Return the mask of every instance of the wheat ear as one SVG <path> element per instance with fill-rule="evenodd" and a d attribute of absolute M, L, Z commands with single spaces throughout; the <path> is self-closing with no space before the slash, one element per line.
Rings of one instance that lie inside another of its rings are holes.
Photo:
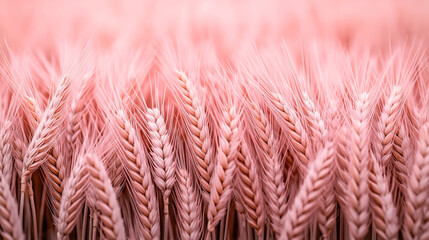
<path fill-rule="evenodd" d="M 425 212 L 424 208 L 428 198 L 429 194 L 429 123 L 427 123 L 421 128 L 415 161 L 410 174 L 407 195 L 404 228 L 404 236 L 408 239 L 420 239 L 422 232 L 422 226 Z"/>
<path fill-rule="evenodd" d="M 299 161 L 294 162 L 298 167 L 302 176 L 305 176 L 307 169 L 307 165 L 309 161 L 308 136 L 300 121 L 294 110 L 290 108 L 282 96 L 278 94 L 274 94 L 271 100 L 281 117 L 281 125 L 290 139 L 292 147 L 292 153 L 295 159 Z"/>
<path fill-rule="evenodd" d="M 12 179 L 13 166 L 12 153 L 12 131 L 11 133 L 12 127 L 12 123 L 9 121 L 5 121 L 2 125 L 1 129 L 0 130 L 0 171 L 3 175 L 4 180 L 8 183 L 10 184 Z"/>
<path fill-rule="evenodd" d="M 96 206 L 95 206 L 100 213 L 100 220 L 102 224 L 102 228 L 104 235 L 107 239 L 111 239 L 126 240 L 125 229 L 123 221 L 119 204 L 115 195 L 113 187 L 105 169 L 101 161 L 96 157 L 92 155 L 85 155 L 85 166 L 87 169 L 89 177 L 90 175 L 92 189 L 95 193 L 96 199 Z"/>
<path fill-rule="evenodd" d="M 335 195 L 333 191 L 334 182 L 332 177 L 331 181 L 327 183 L 326 189 L 323 191 L 322 198 L 320 202 L 320 207 L 317 215 L 318 219 L 318 224 L 324 238 L 327 239 L 331 233 L 335 223 L 336 223 L 336 202 Z M 323 146 L 325 141 L 327 138 L 327 129 L 325 128 L 325 124 L 319 112 L 316 108 L 313 102 L 308 95 L 309 94 L 303 93 L 303 99 L 304 105 L 303 110 L 307 117 L 307 123 L 311 130 L 312 135 L 314 140 L 313 143 L 313 151 L 317 152 L 321 146 Z M 335 163 L 333 166 L 336 167 Z"/>
<path fill-rule="evenodd" d="M 170 142 L 170 137 L 167 131 L 167 127 L 164 121 L 164 119 L 160 112 L 158 108 L 152 109 L 147 109 L 146 116 L 147 122 L 151 145 L 151 154 L 153 158 L 153 178 L 155 183 L 160 190 L 163 194 L 164 200 L 164 204 L 168 205 L 168 199 L 172 188 L 175 182 L 176 164 L 174 157 L 173 148 Z"/>
<path fill-rule="evenodd" d="M 167 127 L 159 109 L 156 108 L 152 109 L 146 109 L 146 116 L 149 136 L 151 144 L 151 153 L 153 161 L 153 169 L 152 173 L 154 182 L 161 191 L 163 195 L 165 221 L 164 228 L 164 234 L 166 240 L 168 237 L 169 215 L 169 197 L 173 186 L 176 180 L 175 176 L 176 170 L 176 163 L 173 157 L 174 157 L 173 148 L 170 142 L 170 137 L 167 131 Z"/>
<path fill-rule="evenodd" d="M 336 168 L 335 166 L 336 174 L 335 191 L 337 199 L 343 211 L 347 209 L 348 203 L 348 198 L 347 191 L 349 178 L 349 174 L 348 170 L 350 161 L 350 149 L 348 144 L 349 134 L 348 130 L 347 125 L 343 125 L 339 130 L 339 136 L 337 137 L 336 148 Z"/>
<path fill-rule="evenodd" d="M 6 181 L 5 177 L 1 171 L 0 174 L 0 210 L 1 208 L 0 215 L 0 233 L 3 239 L 8 240 L 24 240 L 25 238 L 23 231 L 21 220 L 18 215 L 18 208 L 17 203 L 14 198 L 10 191 L 10 187 L 8 182 Z"/>
<path fill-rule="evenodd" d="M 307 175 L 303 183 L 290 208 L 282 219 L 284 228 L 280 239 L 302 239 L 304 235 L 304 232 L 310 221 L 310 217 L 318 210 L 319 206 L 318 200 L 321 196 L 324 190 L 324 187 L 330 182 L 333 175 L 331 169 L 334 159 L 334 149 L 332 143 L 328 143 L 325 148 L 321 150 L 314 161 L 312 162 Z"/>
<path fill-rule="evenodd" d="M 202 212 L 202 204 L 199 196 L 194 186 L 193 186 L 191 177 L 189 173 L 184 169 L 178 169 L 177 176 L 177 185 L 175 186 L 174 195 L 175 203 L 179 220 L 177 221 L 179 228 L 178 228 L 181 239 L 186 240 L 196 240 L 201 239 L 201 235 L 203 227 Z"/>
<path fill-rule="evenodd" d="M 406 161 L 404 149 L 405 145 L 404 144 L 404 139 L 406 135 L 405 128 L 404 126 L 400 126 L 399 131 L 395 135 L 394 139 L 393 152 L 393 169 L 395 178 L 393 179 L 394 183 L 393 187 L 393 191 L 397 192 L 396 197 L 394 200 L 398 209 L 398 223 L 400 227 L 403 222 L 404 211 L 405 205 L 406 207 L 405 198 L 407 188 L 409 176 L 409 170 Z"/>
<path fill-rule="evenodd" d="M 393 202 L 392 196 L 389 191 L 387 178 L 383 174 L 381 168 L 380 163 L 376 161 L 374 155 L 369 159 L 370 167 L 369 180 L 370 196 L 372 209 L 373 215 L 372 213 L 375 230 L 378 236 L 383 239 L 388 240 L 392 239 L 397 239 L 397 234 L 399 227 L 398 228 L 397 210 Z"/>
<path fill-rule="evenodd" d="M 262 237 L 264 232 L 265 217 L 264 206 L 264 201 L 263 197 L 262 186 L 260 182 L 260 178 L 258 172 L 256 162 L 249 152 L 249 150 L 246 142 L 242 140 L 238 153 L 237 157 L 237 161 L 238 175 L 240 180 L 238 186 L 241 198 L 244 204 L 244 209 L 246 213 L 246 218 L 250 226 L 256 230 L 258 236 Z"/>
<path fill-rule="evenodd" d="M 278 141 L 275 137 L 272 129 L 264 112 L 255 104 L 251 104 L 251 110 L 254 120 L 254 129 L 256 133 L 259 146 L 263 153 L 263 159 L 261 160 L 264 171 L 262 171 L 263 186 L 267 208 L 267 213 L 271 227 L 276 235 L 280 236 L 282 224 L 281 219 L 286 212 L 286 199 L 287 201 L 286 185 L 283 178 L 283 171 L 284 167 L 282 162 L 280 161 L 278 152 L 279 145 Z"/>
<path fill-rule="evenodd" d="M 60 159 L 55 146 L 48 151 L 46 162 L 44 164 L 45 167 L 42 168 L 43 172 L 47 177 L 45 178 L 49 185 L 49 197 L 51 204 L 53 213 L 55 218 L 59 217 L 58 216 L 63 188 L 62 184 L 64 176 L 64 168 L 62 165 L 64 159 Z M 35 130 L 40 122 L 41 116 L 41 112 L 38 106 L 32 98 L 26 96 L 24 104 L 30 115 L 27 120 L 29 121 L 29 129 L 32 135 Z"/>
<path fill-rule="evenodd" d="M 239 135 L 238 131 L 239 119 L 234 106 L 230 106 L 228 110 L 223 112 L 223 117 L 220 126 L 220 134 L 216 165 L 210 182 L 211 186 L 210 198 L 207 216 L 208 220 L 208 230 L 210 233 L 224 216 L 225 216 L 227 208 L 232 196 L 232 187 L 236 165 L 236 161 L 235 159 L 237 155 L 239 143 Z"/>
<path fill-rule="evenodd" d="M 57 239 L 67 239 L 69 234 L 70 234 L 77 222 L 82 211 L 83 206 L 85 202 L 85 192 L 87 184 L 87 172 L 84 164 L 87 157 L 79 157 L 77 161 L 73 167 L 70 175 L 67 179 L 64 185 L 64 189 L 63 193 L 61 197 L 61 202 L 59 210 L 59 216 L 57 222 Z"/>
<path fill-rule="evenodd" d="M 398 122 L 403 103 L 403 96 L 401 88 L 395 85 L 392 90 L 392 91 L 383 108 L 378 125 L 376 130 L 375 139 L 373 142 L 375 161 L 380 163 L 383 167 L 383 173 L 387 175 L 390 182 L 390 178 L 396 179 L 394 174 L 392 177 L 392 170 L 394 166 L 394 159 L 392 158 L 394 149 L 394 143 L 396 134 L 399 128 Z"/>
<path fill-rule="evenodd" d="M 359 96 L 354 109 L 351 114 L 351 140 L 349 146 L 351 150 L 349 169 L 349 177 L 347 195 L 348 193 L 348 206 L 347 211 L 349 231 L 351 239 L 363 239 L 368 231 L 370 220 L 370 205 L 368 179 L 369 173 L 369 146 L 368 142 L 369 116 L 369 96 L 366 92 Z"/>
<path fill-rule="evenodd" d="M 118 129 L 120 142 L 123 147 L 125 158 L 123 162 L 130 179 L 130 187 L 135 198 L 135 202 L 138 212 L 138 217 L 143 227 L 142 231 L 143 235 L 146 239 L 158 239 L 160 236 L 160 227 L 157 198 L 154 185 L 151 179 L 150 169 L 147 162 L 144 148 L 141 141 L 138 138 L 137 134 L 123 111 L 118 111 L 116 115 L 116 125 Z"/>
<path fill-rule="evenodd" d="M 211 162 L 212 148 L 213 148 L 210 137 L 207 115 L 201 101 L 197 96 L 192 82 L 188 79 L 184 73 L 177 72 L 177 78 L 179 86 L 179 90 L 181 93 L 184 109 L 186 113 L 185 115 L 188 124 L 189 136 L 191 142 L 190 146 L 196 158 L 196 167 L 200 184 L 202 191 L 203 200 L 208 204 L 210 197 L 210 179 L 212 167 L 210 166 Z"/>
<path fill-rule="evenodd" d="M 23 161 L 21 177 L 21 185 L 20 214 L 22 217 L 22 213 L 24 204 L 24 194 L 26 186 L 26 182 L 34 171 L 44 162 L 46 154 L 54 142 L 56 134 L 60 127 L 62 115 L 62 111 L 69 95 L 70 85 L 71 82 L 69 78 L 65 77 L 60 83 L 43 116 L 35 131 L 32 139 L 28 147 L 25 155 Z"/>

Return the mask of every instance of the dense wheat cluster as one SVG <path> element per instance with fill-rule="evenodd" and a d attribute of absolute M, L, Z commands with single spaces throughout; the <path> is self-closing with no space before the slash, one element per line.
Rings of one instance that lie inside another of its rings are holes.
<path fill-rule="evenodd" d="M 2 239 L 331 239 L 429 239 L 429 74 L 426 49 L 429 45 L 429 4 L 419 1 L 412 4 L 387 0 L 355 2 L 331 0 L 319 1 L 163 1 L 36 1 L 28 2 L 0 0 L 0 51 L 0 231 Z"/>

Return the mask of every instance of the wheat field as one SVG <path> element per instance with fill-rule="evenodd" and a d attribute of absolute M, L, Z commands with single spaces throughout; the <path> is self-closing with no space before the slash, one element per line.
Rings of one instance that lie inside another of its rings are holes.
<path fill-rule="evenodd" d="M 0 194 L 0 239 L 12 240 L 37 239 L 296 239 L 429 239 L 429 76 L 427 47 L 429 43 L 429 4 L 423 1 L 366 0 L 359 2 L 345 0 L 265 1 L 209 1 L 183 0 L 139 1 L 135 0 L 15 1 L 0 0 Z"/>

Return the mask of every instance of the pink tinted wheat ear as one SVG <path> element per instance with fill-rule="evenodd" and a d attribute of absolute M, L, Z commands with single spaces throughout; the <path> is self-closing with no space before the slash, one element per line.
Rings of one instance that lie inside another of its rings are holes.
<path fill-rule="evenodd" d="M 236 185 L 240 193 L 243 200 L 243 207 L 246 214 L 246 218 L 250 226 L 255 229 L 258 236 L 262 238 L 264 232 L 265 216 L 264 201 L 262 189 L 262 184 L 261 184 L 256 162 L 254 158 L 249 151 L 246 141 L 242 141 L 238 153 L 237 158 L 237 162 L 238 176 L 240 180 Z"/>
<path fill-rule="evenodd" d="M 46 160 L 42 166 L 43 173 L 46 175 L 46 180 L 48 184 L 49 198 L 52 207 L 51 208 L 54 214 L 54 218 L 57 218 L 60 206 L 61 197 L 63 189 L 62 183 L 65 174 L 65 170 L 63 166 L 63 157 L 59 158 L 58 152 L 56 147 L 54 147 L 49 150 L 47 155 Z M 29 123 L 29 128 L 30 136 L 32 136 L 37 127 L 40 122 L 42 116 L 39 108 L 35 101 L 29 97 L 24 98 L 24 104 L 29 115 L 27 119 Z"/>
<path fill-rule="evenodd" d="M 183 107 L 185 111 L 185 118 L 187 119 L 190 141 L 189 143 L 195 157 L 195 164 L 197 171 L 198 177 L 202 191 L 203 199 L 207 204 L 210 199 L 210 180 L 212 164 L 211 158 L 213 146 L 211 142 L 208 121 L 207 115 L 201 101 L 197 96 L 195 91 L 196 91 L 191 81 L 186 77 L 184 73 L 177 72 L 177 78 L 181 95 L 181 99 L 183 102 Z"/>
<path fill-rule="evenodd" d="M 12 180 L 13 165 L 12 152 L 12 144 L 11 144 L 13 140 L 12 138 L 13 134 L 12 129 L 12 122 L 6 120 L 6 121 L 1 124 L 2 125 L 0 131 L 0 172 L 2 172 L 4 180 L 5 181 L 10 184 Z"/>
<path fill-rule="evenodd" d="M 212 232 L 221 219 L 225 216 L 227 208 L 232 196 L 232 188 L 236 165 L 236 160 L 238 148 L 240 142 L 238 130 L 240 120 L 238 115 L 234 106 L 230 106 L 228 110 L 223 112 L 223 117 L 220 124 L 219 143 L 215 168 L 213 170 L 213 175 L 210 181 L 211 186 L 209 206 L 207 215 L 208 221 L 208 231 Z"/>
<path fill-rule="evenodd" d="M 192 182 L 191 175 L 184 168 L 179 168 L 177 174 L 177 183 L 174 188 L 174 193 L 173 197 L 176 207 L 178 216 L 177 221 L 179 233 L 180 238 L 184 240 L 196 240 L 201 239 L 202 235 L 203 223 L 202 203 L 197 191 L 194 186 Z"/>
<path fill-rule="evenodd" d="M 151 154 L 153 158 L 153 169 L 154 167 L 153 175 L 154 181 L 157 186 L 163 194 L 164 203 L 168 208 L 169 196 L 172 188 L 175 182 L 176 164 L 174 157 L 173 148 L 170 142 L 170 137 L 167 131 L 167 127 L 159 109 L 156 108 L 152 109 L 147 109 L 146 116 L 151 146 Z"/>
<path fill-rule="evenodd" d="M 374 149 L 375 161 L 380 162 L 385 169 L 392 169 L 392 154 L 394 143 L 394 139 L 397 132 L 398 132 L 399 126 L 398 122 L 403 102 L 403 97 L 402 90 L 399 86 L 395 86 L 392 91 L 383 108 L 380 119 L 378 123 L 376 133 L 376 137 L 373 145 Z M 389 174 L 389 178 L 391 174 L 390 171 L 384 171 Z"/>
<path fill-rule="evenodd" d="M 370 220 L 370 205 L 368 179 L 369 175 L 369 135 L 368 131 L 369 127 L 369 95 L 366 93 L 362 93 L 359 97 L 351 114 L 351 137 L 349 145 L 351 152 L 350 156 L 348 188 L 347 192 L 348 196 L 347 221 L 349 227 L 350 239 L 363 239 L 366 235 L 368 231 Z"/>
<path fill-rule="evenodd" d="M 261 163 L 263 167 L 262 176 L 262 183 L 267 209 L 267 216 L 270 224 L 276 236 L 280 236 L 282 225 L 281 219 L 286 212 L 286 204 L 287 196 L 286 189 L 286 184 L 284 180 L 283 173 L 284 165 L 280 159 L 279 152 L 279 143 L 274 134 L 270 124 L 265 114 L 259 106 L 252 103 L 250 110 L 254 121 L 254 129 L 256 133 L 255 139 L 258 141 L 259 150 L 262 150 L 262 155 Z"/>
<path fill-rule="evenodd" d="M 96 202 L 94 207 L 100 212 L 99 215 L 101 223 L 101 228 L 103 232 L 103 236 L 108 239 L 117 240 L 126 240 L 124 224 L 122 219 L 120 207 L 115 194 L 110 180 L 104 167 L 102 162 L 95 156 L 91 155 L 85 155 L 85 166 L 88 172 L 90 178 L 92 189 L 95 192 Z"/>
<path fill-rule="evenodd" d="M 314 161 L 309 165 L 311 165 L 302 185 L 293 202 L 283 219 L 283 231 L 280 239 L 302 239 L 307 226 L 311 222 L 310 219 L 313 214 L 319 209 L 319 200 L 323 194 L 324 188 L 331 180 L 333 174 L 331 169 L 334 161 L 334 149 L 332 143 L 328 143 L 325 148 L 320 151 Z"/>
<path fill-rule="evenodd" d="M 169 197 L 173 186 L 176 180 L 176 162 L 174 158 L 173 148 L 170 142 L 170 136 L 167 131 L 167 127 L 159 109 L 155 108 L 151 109 L 150 108 L 146 110 L 146 115 L 148 130 L 151 146 L 151 153 L 153 161 L 153 178 L 156 185 L 161 191 L 163 196 L 165 220 L 164 229 L 165 230 L 164 235 L 166 239 L 168 237 L 169 215 Z"/>
<path fill-rule="evenodd" d="M 405 217 L 403 231 L 405 238 L 412 239 L 421 239 L 422 231 L 427 231 L 427 229 L 423 229 L 424 215 L 428 209 L 425 209 L 425 205 L 427 205 L 429 193 L 428 188 L 429 190 L 429 123 L 427 123 L 422 126 L 418 143 L 415 161 L 410 172 L 409 182 L 407 191 L 406 202 Z"/>
<path fill-rule="evenodd" d="M 119 134 L 120 142 L 123 148 L 125 157 L 124 157 L 123 162 L 130 180 L 130 188 L 135 200 L 137 215 L 143 227 L 142 232 L 145 239 L 159 239 L 160 235 L 160 227 L 158 207 L 156 196 L 155 187 L 152 181 L 150 170 L 145 154 L 144 146 L 130 122 L 127 118 L 124 112 L 121 110 L 116 113 L 115 120 Z"/>
<path fill-rule="evenodd" d="M 85 157 L 81 156 L 72 168 L 70 176 L 66 180 L 63 193 L 61 197 L 61 204 L 59 208 L 59 216 L 57 222 L 57 239 L 67 239 L 69 234 L 71 233 L 78 220 L 85 202 L 85 197 L 88 177 L 85 165 Z"/>
<path fill-rule="evenodd" d="M 397 215 L 398 213 L 393 201 L 392 196 L 388 188 L 388 182 L 385 176 L 383 176 L 382 170 L 379 162 L 376 162 L 375 157 L 371 154 L 369 161 L 370 170 L 369 175 L 369 183 L 371 204 L 373 213 L 372 215 L 374 224 L 373 226 L 378 236 L 382 239 L 396 239 L 398 238 L 397 234 L 399 229 L 398 224 L 398 220 Z"/>
<path fill-rule="evenodd" d="M 20 217 L 18 215 L 18 207 L 17 203 L 10 190 L 10 186 L 2 172 L 0 172 L 0 210 L 1 208 L 0 215 L 0 235 L 6 240 L 24 240 L 25 238 Z"/>
<path fill-rule="evenodd" d="M 334 180 L 331 176 L 329 183 L 327 181 L 326 188 L 323 192 L 322 197 L 320 201 L 320 206 L 319 210 L 317 214 L 318 220 L 318 225 L 321 231 L 324 238 L 328 239 L 336 222 L 336 206 L 337 208 L 336 202 L 335 195 L 333 191 Z M 313 151 L 316 152 L 322 147 L 324 146 L 325 141 L 327 141 L 327 130 L 324 122 L 318 110 L 315 106 L 313 102 L 305 92 L 303 95 L 303 100 L 304 104 L 303 108 L 305 113 L 307 117 L 307 122 L 311 130 L 313 138 Z M 333 164 L 332 167 L 334 170 L 335 164 Z"/>
<path fill-rule="evenodd" d="M 281 127 L 285 130 L 285 134 L 289 136 L 291 141 L 292 149 L 292 154 L 297 161 L 293 162 L 297 165 L 300 172 L 301 176 L 305 176 L 307 169 L 307 165 L 309 161 L 308 136 L 299 119 L 294 110 L 290 108 L 282 96 L 278 94 L 274 94 L 271 100 L 274 104 L 276 110 L 281 117 Z"/>

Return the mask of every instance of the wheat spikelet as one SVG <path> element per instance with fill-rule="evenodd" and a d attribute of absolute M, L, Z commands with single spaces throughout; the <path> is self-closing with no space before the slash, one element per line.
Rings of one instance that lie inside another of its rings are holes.
<path fill-rule="evenodd" d="M 68 122 L 66 130 L 66 137 L 68 144 L 68 149 L 71 154 L 78 151 L 79 148 L 82 144 L 82 126 L 81 128 L 82 122 L 82 112 L 84 107 L 84 103 L 81 100 L 83 96 L 84 91 L 79 91 L 73 100 L 70 105 L 70 109 L 68 113 Z"/>
<path fill-rule="evenodd" d="M 103 165 L 101 161 L 96 157 L 92 155 L 85 155 L 85 167 L 86 167 L 91 180 L 92 190 L 95 192 L 96 200 L 95 206 L 100 213 L 100 220 L 102 224 L 102 228 L 105 238 L 110 239 L 126 240 L 124 225 L 119 204 L 116 198 L 111 182 Z"/>
<path fill-rule="evenodd" d="M 333 175 L 331 169 L 334 159 L 334 149 L 332 144 L 328 143 L 324 149 L 320 151 L 315 160 L 312 162 L 307 175 L 299 191 L 296 196 L 294 201 L 290 208 L 282 219 L 283 223 L 283 231 L 280 239 L 302 239 L 307 226 L 308 226 L 310 218 L 317 210 L 319 206 L 319 199 L 324 190 L 325 185 L 330 182 Z"/>
<path fill-rule="evenodd" d="M 211 165 L 212 146 L 211 142 L 209 129 L 207 116 L 203 106 L 197 96 L 191 81 L 183 73 L 177 72 L 177 78 L 179 86 L 179 90 L 181 93 L 183 103 L 183 107 L 186 112 L 185 116 L 187 120 L 190 136 L 190 144 L 195 155 L 196 159 L 196 167 L 200 184 L 202 189 L 203 200 L 208 204 L 210 197 L 211 186 L 210 188 Z"/>
<path fill-rule="evenodd" d="M 5 181 L 10 184 L 12 179 L 13 166 L 12 153 L 12 134 L 13 136 L 12 129 L 12 122 L 8 121 L 5 121 L 2 125 L 0 131 L 0 171 L 3 175 L 4 181 Z"/>
<path fill-rule="evenodd" d="M 428 191 L 429 185 L 429 124 L 427 123 L 420 129 L 420 136 L 418 144 L 416 158 L 410 174 L 407 195 L 406 209 L 405 213 L 404 232 L 403 230 L 404 236 L 408 239 L 421 239 L 422 227 L 425 211 L 425 205 L 427 201 L 429 193 Z"/>
<path fill-rule="evenodd" d="M 153 178 L 155 183 L 160 190 L 163 194 L 165 204 L 168 205 L 168 199 L 172 188 L 175 182 L 176 163 L 173 158 L 174 154 L 173 152 L 173 148 L 170 142 L 170 137 L 167 131 L 167 127 L 164 121 L 164 119 L 160 112 L 158 108 L 152 109 L 147 109 L 146 116 L 151 145 L 153 161 Z"/>
<path fill-rule="evenodd" d="M 160 226 L 157 200 L 154 186 L 151 179 L 150 169 L 148 165 L 143 146 L 131 124 L 127 119 L 125 113 L 122 111 L 118 111 L 116 115 L 116 126 L 118 130 L 121 145 L 123 146 L 125 158 L 123 162 L 130 179 L 130 187 L 135 198 L 135 202 L 138 212 L 138 216 L 143 227 L 142 232 L 143 236 L 147 239 L 158 239 L 160 235 Z"/>
<path fill-rule="evenodd" d="M 237 157 L 237 161 L 238 175 L 240 179 L 238 186 L 240 194 L 246 214 L 246 218 L 250 226 L 254 228 L 259 236 L 263 236 L 265 220 L 264 203 L 263 195 L 259 176 L 257 168 L 256 162 L 249 152 L 248 147 L 246 141 L 242 141 L 238 153 Z"/>
<path fill-rule="evenodd" d="M 84 157 L 79 157 L 77 161 L 73 167 L 70 175 L 67 179 L 64 185 L 64 189 L 63 193 L 61 197 L 61 204 L 59 208 L 59 212 L 57 222 L 57 239 L 67 239 L 69 235 L 73 229 L 81 213 L 84 204 L 87 178 L 87 174 L 86 169 L 84 163 L 88 160 L 84 159 L 92 156 L 88 156 Z"/>
<path fill-rule="evenodd" d="M 10 188 L 9 184 L 6 180 L 2 172 L 0 172 L 0 234 L 4 240 L 24 240 L 25 236 L 23 232 L 21 221 L 18 215 L 18 206 L 9 188 Z"/>
<path fill-rule="evenodd" d="M 309 154 L 308 156 L 309 149 L 307 148 L 308 142 L 308 138 L 307 134 L 304 129 L 296 114 L 288 105 L 283 98 L 278 94 L 274 94 L 272 100 L 274 105 L 281 117 L 284 128 L 286 130 L 286 134 L 290 137 L 292 148 L 292 153 L 298 161 L 294 162 L 298 167 L 300 171 L 302 176 L 305 176 L 307 169 L 307 165 L 309 161 Z"/>
<path fill-rule="evenodd" d="M 192 183 L 191 176 L 185 169 L 181 168 L 182 169 L 178 169 L 177 176 L 177 184 L 175 188 L 174 198 L 178 216 L 178 222 L 179 228 L 180 238 L 184 240 L 194 240 L 201 239 L 201 232 L 203 227 L 202 225 L 203 223 L 201 206 L 202 204 L 197 192 Z"/>
<path fill-rule="evenodd" d="M 234 106 L 230 106 L 228 110 L 223 112 L 223 116 L 220 127 L 219 148 L 217 155 L 217 162 L 210 183 L 211 185 L 210 198 L 207 216 L 208 220 L 208 230 L 210 233 L 224 216 L 225 216 L 227 208 L 232 196 L 232 188 L 236 164 L 235 158 L 236 158 L 240 140 L 238 131 L 239 119 Z"/>
<path fill-rule="evenodd" d="M 368 93 L 362 93 L 359 97 L 351 116 L 351 137 L 350 146 L 351 152 L 349 168 L 348 195 L 348 207 L 347 211 L 348 221 L 348 225 L 350 229 L 350 238 L 355 239 L 363 239 L 368 231 L 370 218 L 369 203 L 369 188 L 368 184 L 369 168 L 368 164 L 369 158 L 368 133 L 369 125 L 368 113 L 369 109 Z"/>
<path fill-rule="evenodd" d="M 22 211 L 24 202 L 24 193 L 26 185 L 26 182 L 29 177 L 44 161 L 46 153 L 52 145 L 55 138 L 55 135 L 59 129 L 62 117 L 62 111 L 69 95 L 70 79 L 65 77 L 60 83 L 43 116 L 26 151 L 23 162 L 21 177 L 21 196 L 20 211 Z"/>
<path fill-rule="evenodd" d="M 383 175 L 379 162 L 376 162 L 375 157 L 371 156 L 369 163 L 370 163 L 369 184 L 371 203 L 373 215 L 373 219 L 375 230 L 380 238 L 385 239 L 397 239 L 397 234 L 399 227 L 398 228 L 397 210 L 393 202 L 392 196 L 389 191 L 387 179 Z"/>

